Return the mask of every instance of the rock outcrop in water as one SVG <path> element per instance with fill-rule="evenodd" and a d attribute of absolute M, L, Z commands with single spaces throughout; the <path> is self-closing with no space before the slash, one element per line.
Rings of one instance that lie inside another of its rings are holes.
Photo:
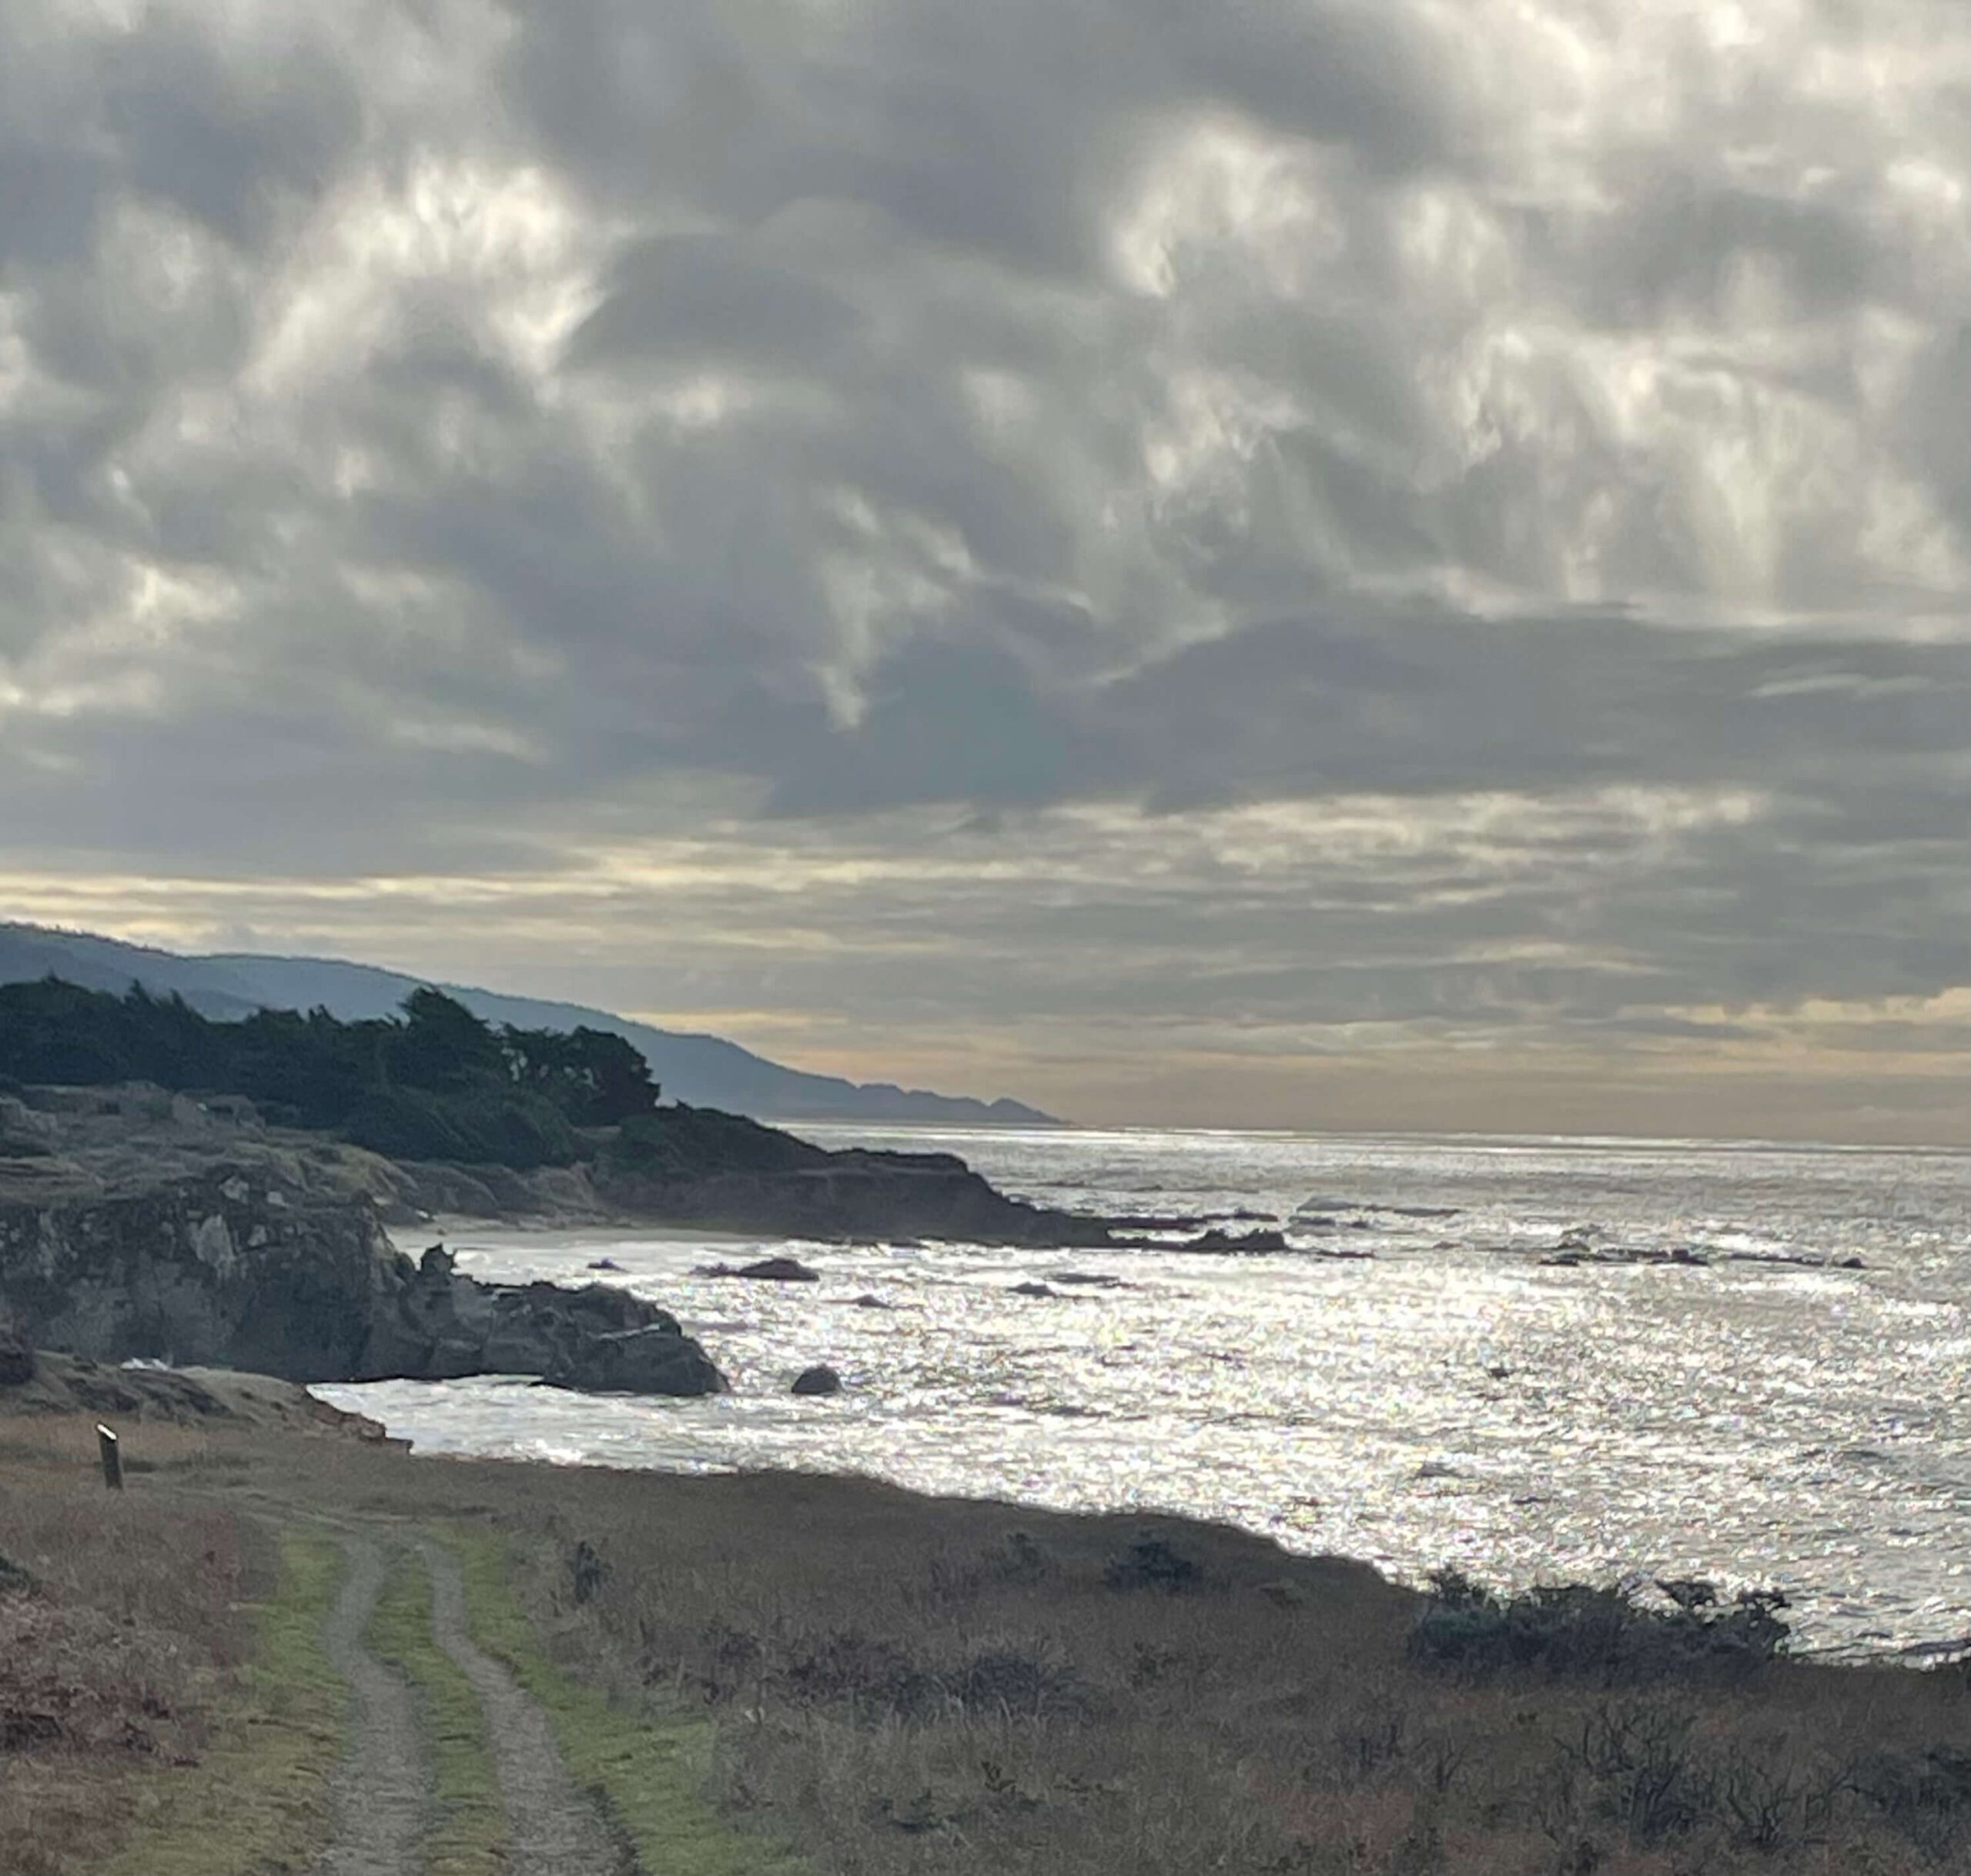
<path fill-rule="evenodd" d="M 694 1268 L 693 1275 L 717 1278 L 735 1278 L 758 1281 L 795 1283 L 814 1283 L 820 1282 L 819 1273 L 791 1257 L 776 1256 L 737 1267 L 721 1262 Z"/>
<path fill-rule="evenodd" d="M 597 1192 L 616 1209 L 640 1217 L 714 1229 L 817 1239 L 933 1238 L 1024 1248 L 1106 1248 L 1113 1240 L 1106 1223 L 1006 1197 L 955 1155 L 825 1149 L 742 1117 L 677 1105 L 626 1121 L 614 1146 L 597 1159 L 593 1175 Z"/>
<path fill-rule="evenodd" d="M 655 1392 L 702 1395 L 724 1386 L 717 1369 L 665 1311 L 618 1288 L 485 1285 L 457 1273 L 441 1251 L 416 1264 L 392 1248 L 366 1196 L 313 1186 L 279 1155 L 243 1149 L 236 1160 L 120 1189 L 20 1193 L 0 1184 L 0 1309 L 26 1342 L 104 1362 L 137 1357 L 241 1369 L 299 1381 L 457 1378 L 490 1372 L 554 1375 L 567 1385 L 634 1385 Z M 592 1349 L 627 1333 L 644 1337 L 637 1383 L 590 1382 L 581 1376 L 615 1370 Z"/>
<path fill-rule="evenodd" d="M 542 1372 L 547 1385 L 577 1390 L 694 1396 L 727 1391 L 726 1379 L 695 1341 L 681 1334 L 675 1322 L 658 1313 L 661 1320 L 648 1325 L 574 1338 L 559 1350 Z"/>

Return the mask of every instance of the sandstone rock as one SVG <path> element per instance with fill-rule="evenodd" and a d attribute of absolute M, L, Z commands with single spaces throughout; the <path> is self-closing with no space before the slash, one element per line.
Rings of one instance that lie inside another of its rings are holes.
<path fill-rule="evenodd" d="M 792 1383 L 791 1391 L 795 1396 L 831 1396 L 842 1392 L 843 1384 L 840 1374 L 832 1366 L 818 1364 L 803 1370 Z"/>

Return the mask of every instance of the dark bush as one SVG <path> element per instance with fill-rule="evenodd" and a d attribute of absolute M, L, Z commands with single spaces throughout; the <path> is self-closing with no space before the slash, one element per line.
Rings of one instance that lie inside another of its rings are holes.
<path fill-rule="evenodd" d="M 454 1160 L 467 1157 L 467 1142 L 438 1096 L 409 1089 L 393 1088 L 377 1091 L 363 1098 L 344 1122 L 341 1132 L 351 1143 L 386 1156 L 419 1160 Z"/>
<path fill-rule="evenodd" d="M 1971 1826 L 1971 1756 L 1941 1745 L 1917 1754 L 1872 1754 L 1853 1767 L 1849 1774 L 1850 1788 L 1877 1808 L 1892 1827 L 1929 1854 L 1941 1859 L 1956 1848 Z"/>
<path fill-rule="evenodd" d="M 1159 1537 L 1143 1537 L 1108 1563 L 1104 1580 L 1110 1589 L 1123 1591 L 1154 1589 L 1174 1593 L 1198 1586 L 1202 1577 L 1198 1566 Z"/>
<path fill-rule="evenodd" d="M 955 1659 L 924 1658 L 900 1644 L 841 1630 L 796 1644 L 772 1679 L 782 1692 L 801 1704 L 844 1706 L 865 1724 L 924 1719 L 935 1714 L 956 1713 L 1083 1718 L 1095 1708 L 1092 1694 L 1046 1643 L 984 1646 Z"/>
<path fill-rule="evenodd" d="M 569 1567 L 574 1600 L 579 1604 L 588 1603 L 610 1579 L 611 1569 L 591 1543 L 585 1539 L 577 1541 L 570 1557 Z"/>
<path fill-rule="evenodd" d="M 1068 1667 L 1042 1645 L 1016 1648 L 1003 1647 L 980 1650 L 942 1677 L 949 1697 L 972 1714 L 1005 1712 L 1026 1717 L 1083 1717 L 1091 1710 L 1089 1693 Z"/>
<path fill-rule="evenodd" d="M 343 1135 L 353 1144 L 391 1158 L 501 1165 L 520 1169 L 571 1164 L 581 1154 L 580 1139 L 558 1113 L 539 1098 L 522 1095 L 444 1095 L 417 1090 L 391 1088 L 365 1096 L 342 1126 Z"/>
<path fill-rule="evenodd" d="M 1775 1591 L 1745 1590 L 1728 1604 L 1682 1583 L 1668 1611 L 1644 1607 L 1626 1588 L 1581 1585 L 1543 1586 L 1503 1599 L 1451 1571 L 1433 1577 L 1433 1600 L 1410 1637 L 1410 1651 L 1414 1660 L 1477 1676 L 1516 1670 L 1595 1680 L 1607 1687 L 1692 1672 L 1746 1670 L 1784 1652 L 1789 1630 L 1778 1613 L 1786 1601 Z"/>
<path fill-rule="evenodd" d="M 605 1154 L 608 1165 L 621 1172 L 658 1180 L 694 1179 L 711 1172 L 783 1172 L 822 1163 L 827 1159 L 823 1149 L 745 1117 L 681 1104 L 625 1118 Z"/>

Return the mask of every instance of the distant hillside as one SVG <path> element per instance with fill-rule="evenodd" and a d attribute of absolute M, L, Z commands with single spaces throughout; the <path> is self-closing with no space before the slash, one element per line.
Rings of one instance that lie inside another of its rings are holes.
<path fill-rule="evenodd" d="M 863 1084 L 786 1068 L 714 1035 L 663 1030 L 587 1006 L 504 995 L 467 985 L 440 985 L 488 1022 L 565 1030 L 579 1025 L 619 1035 L 643 1053 L 668 1097 L 765 1119 L 900 1124 L 925 1122 L 1043 1125 L 1057 1124 L 1052 1116 L 1009 1099 L 986 1102 L 878 1083 Z M 52 974 L 86 988 L 120 993 L 136 981 L 161 995 L 175 992 L 207 1015 L 236 1019 L 259 1008 L 306 1009 L 320 1005 L 346 1021 L 390 1015 L 424 979 L 349 961 L 240 954 L 188 957 L 94 935 L 19 924 L 0 924 L 0 983 L 35 979 Z"/>

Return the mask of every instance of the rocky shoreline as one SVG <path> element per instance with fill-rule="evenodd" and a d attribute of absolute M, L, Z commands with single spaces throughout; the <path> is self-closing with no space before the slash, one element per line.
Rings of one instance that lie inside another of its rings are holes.
<path fill-rule="evenodd" d="M 447 1254 L 435 1248 L 417 1264 L 392 1246 L 374 1205 L 363 1194 L 323 1192 L 291 1179 L 279 1163 L 248 1160 L 101 1196 L 22 1199 L 0 1187 L 0 1300 L 16 1334 L 35 1346 L 107 1363 L 136 1359 L 246 1370 L 299 1382 L 454 1378 L 489 1373 L 534 1374 L 561 1386 L 634 1386 L 641 1391 L 692 1395 L 720 1391 L 724 1377 L 666 1311 L 617 1288 L 483 1284 L 455 1272 Z"/>
<path fill-rule="evenodd" d="M 27 1344 L 103 1363 L 136 1359 L 244 1370 L 299 1383 L 522 1374 L 564 1388 L 696 1396 L 724 1390 L 726 1378 L 668 1312 L 617 1286 L 486 1284 L 460 1273 L 438 1245 L 415 1262 L 393 1246 L 386 1226 L 420 1223 L 440 1212 L 539 1225 L 607 1221 L 816 1238 L 939 1236 L 1036 1248 L 1106 1248 L 1116 1242 L 1104 1224 L 1009 1199 L 952 1155 L 828 1151 L 737 1117 L 671 1109 L 654 1136 L 669 1153 L 599 1153 L 592 1164 L 530 1171 L 401 1164 L 317 1135 L 266 1129 L 235 1103 L 217 1109 L 142 1088 L 0 1096 L 0 1323 Z"/>

